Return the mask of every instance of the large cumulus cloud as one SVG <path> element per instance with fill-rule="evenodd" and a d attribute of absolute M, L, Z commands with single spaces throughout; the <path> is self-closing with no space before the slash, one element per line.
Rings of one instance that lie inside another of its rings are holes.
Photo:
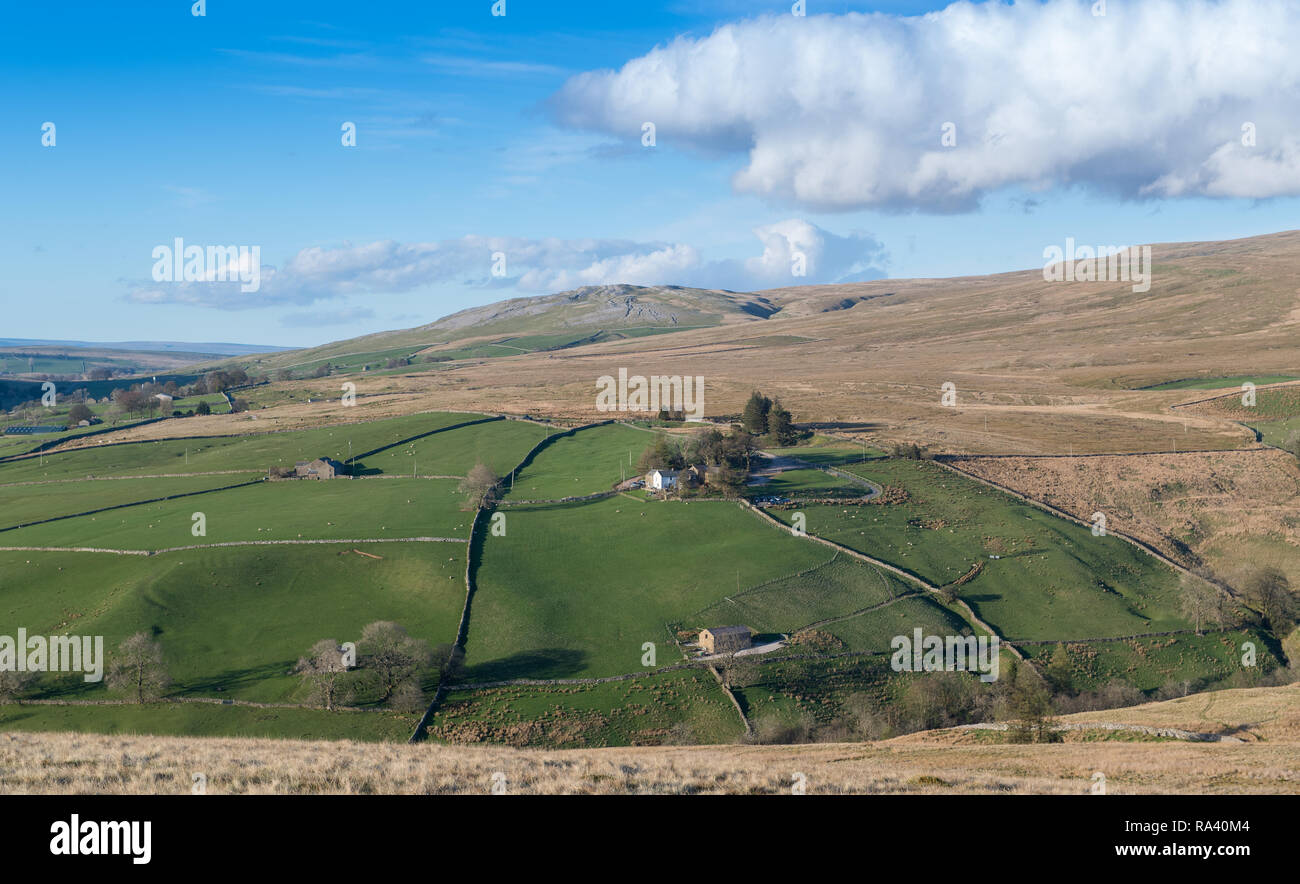
<path fill-rule="evenodd" d="M 732 181 L 736 190 L 816 210 L 848 210 L 877 207 L 940 212 L 970 210 L 990 191 L 1002 187 L 1085 186 L 1126 198 L 1204 196 L 1263 198 L 1300 192 L 1300 3 L 1281 0 L 1109 0 L 1104 16 L 1093 15 L 1093 0 L 1050 0 L 1042 2 L 959 4 L 915 18 L 875 14 L 772 16 L 722 26 L 706 37 L 681 37 L 625 64 L 621 69 L 586 72 L 572 78 L 550 100 L 551 113 L 561 125 L 639 139 L 643 122 L 655 123 L 659 148 L 678 144 L 748 154 Z M 956 147 L 941 144 L 944 123 L 956 124 Z M 1245 123 L 1253 124 L 1256 144 L 1242 144 Z"/>

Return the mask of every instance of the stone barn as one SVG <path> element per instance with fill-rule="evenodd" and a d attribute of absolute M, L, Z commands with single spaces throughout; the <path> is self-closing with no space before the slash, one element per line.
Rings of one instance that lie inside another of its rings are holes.
<path fill-rule="evenodd" d="M 296 462 L 295 467 L 295 475 L 300 478 L 308 478 L 321 480 L 336 478 L 345 475 L 345 468 L 343 464 L 330 458 L 319 458 L 310 462 Z"/>
<path fill-rule="evenodd" d="M 699 645 L 706 654 L 724 654 L 731 653 L 751 647 L 752 631 L 748 626 L 740 626 L 728 626 L 705 629 L 700 632 L 699 639 Z"/>

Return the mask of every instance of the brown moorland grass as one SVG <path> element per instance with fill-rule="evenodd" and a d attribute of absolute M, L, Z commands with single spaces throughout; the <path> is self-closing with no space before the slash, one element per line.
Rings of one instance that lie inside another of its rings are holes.
<path fill-rule="evenodd" d="M 1271 448 L 1246 452 L 1163 455 L 1157 457 L 965 458 L 955 464 L 962 469 L 1087 520 L 1095 511 L 1105 512 L 1109 529 L 1140 538 L 1184 566 L 1207 565 L 1234 586 L 1249 569 L 1262 565 L 1280 566 L 1295 586 L 1300 583 L 1300 464 L 1292 455 Z"/>
<path fill-rule="evenodd" d="M 491 790 L 494 774 L 504 774 L 507 792 L 526 794 L 790 794 L 795 772 L 806 775 L 808 792 L 866 794 L 949 793 L 1088 794 L 1094 772 L 1104 772 L 1109 794 L 1300 794 L 1300 725 L 1296 712 L 1300 686 L 1244 689 L 1063 718 L 1156 725 L 1205 731 L 1253 729 L 1257 742 L 1214 744 L 1178 742 L 1075 742 L 1047 745 L 952 744 L 943 731 L 877 743 L 756 746 L 653 747 L 580 750 L 531 750 L 494 747 L 54 733 L 0 733 L 0 793 L 187 793 L 194 773 L 204 773 L 210 794 L 396 793 L 401 794 L 485 794 Z"/>
<path fill-rule="evenodd" d="M 148 439 L 210 426 L 223 432 L 304 425 L 437 409 L 542 414 L 586 420 L 605 416 L 595 410 L 596 378 L 626 367 L 630 374 L 704 376 L 706 415 L 737 414 L 754 387 L 781 397 L 799 420 L 849 422 L 883 442 L 905 439 L 931 443 L 942 451 L 1016 454 L 1122 452 L 1237 448 L 1254 445 L 1252 433 L 1221 415 L 1169 408 L 1195 397 L 1186 390 L 1143 391 L 1136 388 L 1176 379 L 1285 374 L 1300 366 L 1300 306 L 1296 305 L 1294 280 L 1300 261 L 1300 231 L 1232 241 L 1152 245 L 1155 265 L 1151 291 L 1138 294 L 1126 283 L 1046 283 L 1039 269 L 979 277 L 901 280 L 785 288 L 756 293 L 782 309 L 771 317 L 673 333 L 376 376 L 355 374 L 274 384 L 248 393 L 252 400 L 265 396 L 272 407 L 229 421 L 170 420 L 138 431 Z M 337 401 L 304 403 L 308 391 L 337 400 L 344 379 L 358 383 L 358 408 L 343 408 Z M 957 385 L 958 407 L 941 407 L 939 388 L 947 381 Z M 281 387 L 296 394 L 294 402 L 275 398 Z"/>

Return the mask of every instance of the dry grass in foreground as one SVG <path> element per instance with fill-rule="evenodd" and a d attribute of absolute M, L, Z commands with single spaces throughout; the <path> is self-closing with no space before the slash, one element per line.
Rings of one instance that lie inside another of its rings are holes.
<path fill-rule="evenodd" d="M 1005 745 L 944 740 L 945 732 L 879 743 L 754 746 L 657 747 L 580 750 L 527 750 L 482 746 L 421 745 L 41 733 L 0 733 L 0 793 L 189 793 L 195 773 L 206 776 L 208 794 L 487 794 L 499 773 L 511 794 L 789 794 L 797 773 L 804 774 L 808 793 L 899 794 L 1007 793 L 1087 794 L 1095 771 L 1105 773 L 1108 794 L 1164 793 L 1175 794 L 1300 794 L 1300 685 L 1218 692 L 1120 710 L 1071 716 L 1066 719 L 1145 724 L 1219 733 L 1251 731 L 1258 742 L 1215 744 L 1176 742 L 1074 742 L 1051 745 Z"/>

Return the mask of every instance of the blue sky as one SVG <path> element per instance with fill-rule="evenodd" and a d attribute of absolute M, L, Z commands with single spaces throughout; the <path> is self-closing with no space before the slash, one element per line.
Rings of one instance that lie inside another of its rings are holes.
<path fill-rule="evenodd" d="M 1162 0 L 1115 2 L 1100 27 L 1141 25 L 1140 63 L 1059 51 L 1056 80 L 1027 48 L 1089 25 L 1088 4 L 1058 0 L 1027 10 L 964 8 L 928 21 L 911 18 L 947 4 L 808 2 L 806 18 L 792 17 L 788 2 L 506 2 L 506 16 L 493 17 L 491 0 L 424 3 L 210 3 L 200 18 L 184 2 L 30 4 L 9 9 L 0 42 L 0 188 L 7 211 L 0 218 L 2 337 L 234 341 L 297 346 L 427 322 L 464 307 L 591 282 L 659 282 L 744 289 L 843 279 L 976 274 L 1040 266 L 1044 246 L 1065 241 L 1106 244 L 1233 238 L 1293 228 L 1296 206 L 1295 69 L 1250 27 L 1284 38 L 1296 22 L 1271 0 L 1214 3 L 1181 34 L 1192 49 L 1161 44 Z M 151 279 L 153 249 L 178 237 L 191 244 L 259 246 L 264 271 L 261 291 L 244 295 L 227 283 L 166 283 Z M 1196 63 L 1196 33 L 1242 42 L 1268 77 L 1233 67 L 1201 81 L 1168 73 Z M 1255 153 L 1235 154 L 1238 119 L 1259 123 Z M 1249 7 L 1257 22 L 1237 33 L 1214 20 Z M 795 249 L 812 252 L 808 278 L 787 278 Z M 956 149 L 939 153 L 940 125 L 958 119 Z M 641 119 L 657 121 L 656 145 L 642 146 Z M 339 143 L 344 120 L 357 124 L 357 147 Z M 508 258 L 505 278 L 490 276 L 494 251 Z M 974 31 L 997 50 L 985 57 L 966 36 Z M 55 146 L 40 143 L 45 121 L 56 125 Z"/>

